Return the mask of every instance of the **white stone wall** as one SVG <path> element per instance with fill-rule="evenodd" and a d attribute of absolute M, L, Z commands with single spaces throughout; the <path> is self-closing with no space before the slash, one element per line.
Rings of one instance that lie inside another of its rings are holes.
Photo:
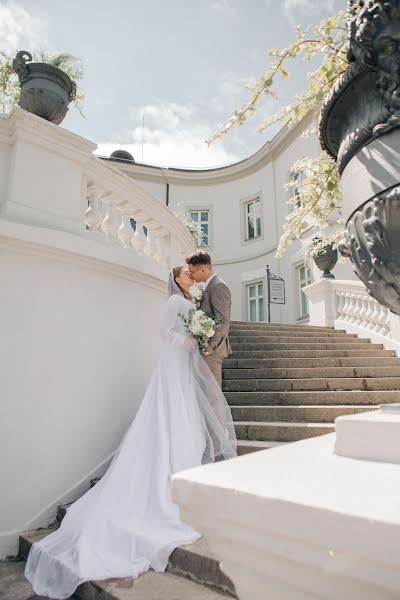
<path fill-rule="evenodd" d="M 120 232 L 121 218 L 140 217 L 144 224 L 162 231 L 169 262 L 182 260 L 181 253 L 191 252 L 194 245 L 186 229 L 148 193 L 91 154 L 97 145 L 19 109 L 12 114 L 0 117 L 0 482 L 1 491 L 0 530 L 0 560 L 18 553 L 18 535 L 23 531 L 45 526 L 54 520 L 57 505 L 75 499 L 88 489 L 90 478 L 104 473 L 115 450 L 134 417 L 157 359 L 160 316 L 165 297 L 168 268 L 159 261 L 150 246 L 145 246 L 146 254 L 137 252 L 125 230 Z M 84 221 L 89 199 L 99 219 L 99 227 L 88 232 Z M 119 233 L 109 223 L 102 230 L 102 218 L 110 212 Z"/>
<path fill-rule="evenodd" d="M 155 196 L 160 202 L 165 203 L 167 181 L 169 185 L 169 201 L 172 208 L 180 205 L 190 209 L 206 209 L 210 211 L 210 251 L 215 269 L 232 289 L 232 319 L 248 319 L 246 284 L 263 276 L 267 263 L 273 272 L 285 279 L 286 289 L 286 302 L 285 306 L 271 305 L 271 322 L 297 323 L 300 309 L 297 275 L 297 267 L 303 263 L 304 252 L 302 242 L 295 241 L 280 260 L 275 255 L 282 227 L 289 210 L 287 200 L 290 194 L 285 188 L 290 170 L 294 162 L 304 156 L 315 156 L 321 151 L 316 134 L 303 137 L 301 132 L 314 123 L 307 121 L 302 125 L 292 129 L 285 128 L 271 141 L 264 145 L 258 153 L 239 163 L 222 168 L 198 171 L 158 168 L 137 164 L 113 163 Z M 243 201 L 257 194 L 261 195 L 263 207 L 263 236 L 247 242 L 243 239 L 244 212 Z M 342 279 L 355 279 L 350 263 L 348 260 L 338 263 L 334 270 L 335 277 Z M 316 230 L 311 227 L 305 234 L 305 238 L 315 236 Z M 320 278 L 321 273 L 314 265 L 313 270 L 314 279 Z"/>
<path fill-rule="evenodd" d="M 0 473 L 2 492 L 0 519 L 0 559 L 7 554 L 16 554 L 17 532 L 48 524 L 53 518 L 57 504 L 75 498 L 88 488 L 88 479 L 98 473 L 103 474 L 111 456 L 136 412 L 156 360 L 159 335 L 159 316 L 163 298 L 163 285 L 157 289 L 144 285 L 140 278 L 107 265 L 101 266 L 90 260 L 82 261 L 79 256 L 63 255 L 17 243 L 3 241 L 0 245 L 0 278 L 2 290 L 0 301 L 0 393 L 2 417 L 0 421 Z"/>

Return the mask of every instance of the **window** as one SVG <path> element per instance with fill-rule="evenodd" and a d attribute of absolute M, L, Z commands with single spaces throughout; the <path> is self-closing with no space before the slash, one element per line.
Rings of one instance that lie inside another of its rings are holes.
<path fill-rule="evenodd" d="M 201 231 L 203 232 L 203 241 L 196 237 L 195 242 L 197 247 L 208 247 L 209 245 L 210 234 L 209 229 L 209 210 L 190 210 L 190 216 L 191 220 L 195 222 L 200 224 Z"/>
<path fill-rule="evenodd" d="M 300 309 L 299 314 L 299 318 L 307 317 L 309 312 L 308 301 L 308 297 L 303 293 L 303 288 L 308 285 L 312 282 L 312 278 L 311 267 L 306 267 L 303 265 L 297 268 L 298 285 L 299 295 L 299 307 Z"/>
<path fill-rule="evenodd" d="M 256 239 L 262 235 L 262 210 L 260 197 L 244 203 L 245 215 L 245 234 L 246 240 Z"/>
<path fill-rule="evenodd" d="M 248 299 L 248 310 L 249 320 L 253 322 L 261 321 L 265 321 L 264 296 L 264 284 L 262 281 L 252 284 L 247 287 Z"/>
<path fill-rule="evenodd" d="M 297 198 L 297 201 L 295 205 L 296 207 L 300 207 L 301 205 L 301 198 L 300 194 L 302 190 L 302 186 L 304 181 L 306 177 L 306 173 L 304 169 L 297 171 L 293 176 L 293 184 L 294 182 L 293 191 L 293 196 Z"/>

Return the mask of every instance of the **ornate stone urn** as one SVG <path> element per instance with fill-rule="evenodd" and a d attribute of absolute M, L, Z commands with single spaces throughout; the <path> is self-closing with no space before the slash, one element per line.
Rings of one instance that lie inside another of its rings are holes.
<path fill-rule="evenodd" d="M 335 278 L 331 271 L 335 266 L 337 262 L 338 258 L 338 252 L 336 248 L 333 248 L 333 244 L 328 244 L 314 257 L 314 261 L 317 267 L 322 271 L 323 271 L 322 278 L 334 279 Z"/>
<path fill-rule="evenodd" d="M 76 92 L 76 85 L 64 71 L 52 65 L 45 63 L 32 63 L 32 56 L 29 52 L 23 51 L 19 51 L 13 61 L 13 66 L 15 71 L 18 75 L 21 88 L 21 93 L 19 103 L 20 107 L 49 121 L 58 125 L 63 121 L 68 110 L 68 105 L 75 96 Z"/>
<path fill-rule="evenodd" d="M 350 66 L 338 82 L 324 104 L 320 120 L 320 139 L 322 147 L 337 160 L 341 181 L 344 212 L 347 217 L 345 238 L 339 246 L 340 253 L 350 257 L 355 271 L 375 299 L 395 313 L 400 315 L 400 0 L 369 0 L 361 3 L 361 9 L 357 12 L 356 1 L 348 1 L 349 17 L 349 48 L 348 55 Z"/>

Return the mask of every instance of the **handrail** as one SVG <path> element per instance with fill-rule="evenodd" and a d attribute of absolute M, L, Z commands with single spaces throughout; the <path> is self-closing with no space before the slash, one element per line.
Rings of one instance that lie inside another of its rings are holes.
<path fill-rule="evenodd" d="M 86 194 L 88 205 L 85 215 L 85 221 L 88 228 L 93 231 L 98 230 L 103 232 L 107 240 L 118 240 L 126 247 L 133 246 L 139 253 L 143 253 L 164 264 L 169 264 L 170 248 L 172 239 L 179 241 L 181 254 L 190 254 L 195 248 L 194 241 L 185 226 L 180 222 L 169 208 L 155 199 L 128 176 L 93 155 L 83 169 L 87 179 Z M 136 223 L 136 231 L 131 226 L 130 219 L 134 219 Z M 145 225 L 147 234 L 142 231 Z"/>

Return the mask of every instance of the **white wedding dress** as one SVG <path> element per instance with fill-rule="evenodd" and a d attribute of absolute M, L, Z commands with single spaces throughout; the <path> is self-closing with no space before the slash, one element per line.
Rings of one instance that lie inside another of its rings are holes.
<path fill-rule="evenodd" d="M 31 583 L 36 594 L 58 599 L 68 598 L 83 581 L 136 576 L 149 569 L 161 572 L 166 569 L 171 552 L 178 546 L 196 541 L 201 535 L 180 520 L 179 508 L 171 499 L 171 477 L 176 472 L 212 461 L 217 457 L 229 458 L 236 455 L 236 440 L 230 410 L 220 389 L 197 348 L 190 347 L 185 327 L 178 313 L 186 314 L 194 305 L 179 293 L 170 296 L 165 306 L 161 329 L 161 348 L 159 360 L 136 416 L 117 449 L 106 473 L 96 485 L 72 504 L 58 529 L 32 545 L 25 568 L 25 575 Z"/>

